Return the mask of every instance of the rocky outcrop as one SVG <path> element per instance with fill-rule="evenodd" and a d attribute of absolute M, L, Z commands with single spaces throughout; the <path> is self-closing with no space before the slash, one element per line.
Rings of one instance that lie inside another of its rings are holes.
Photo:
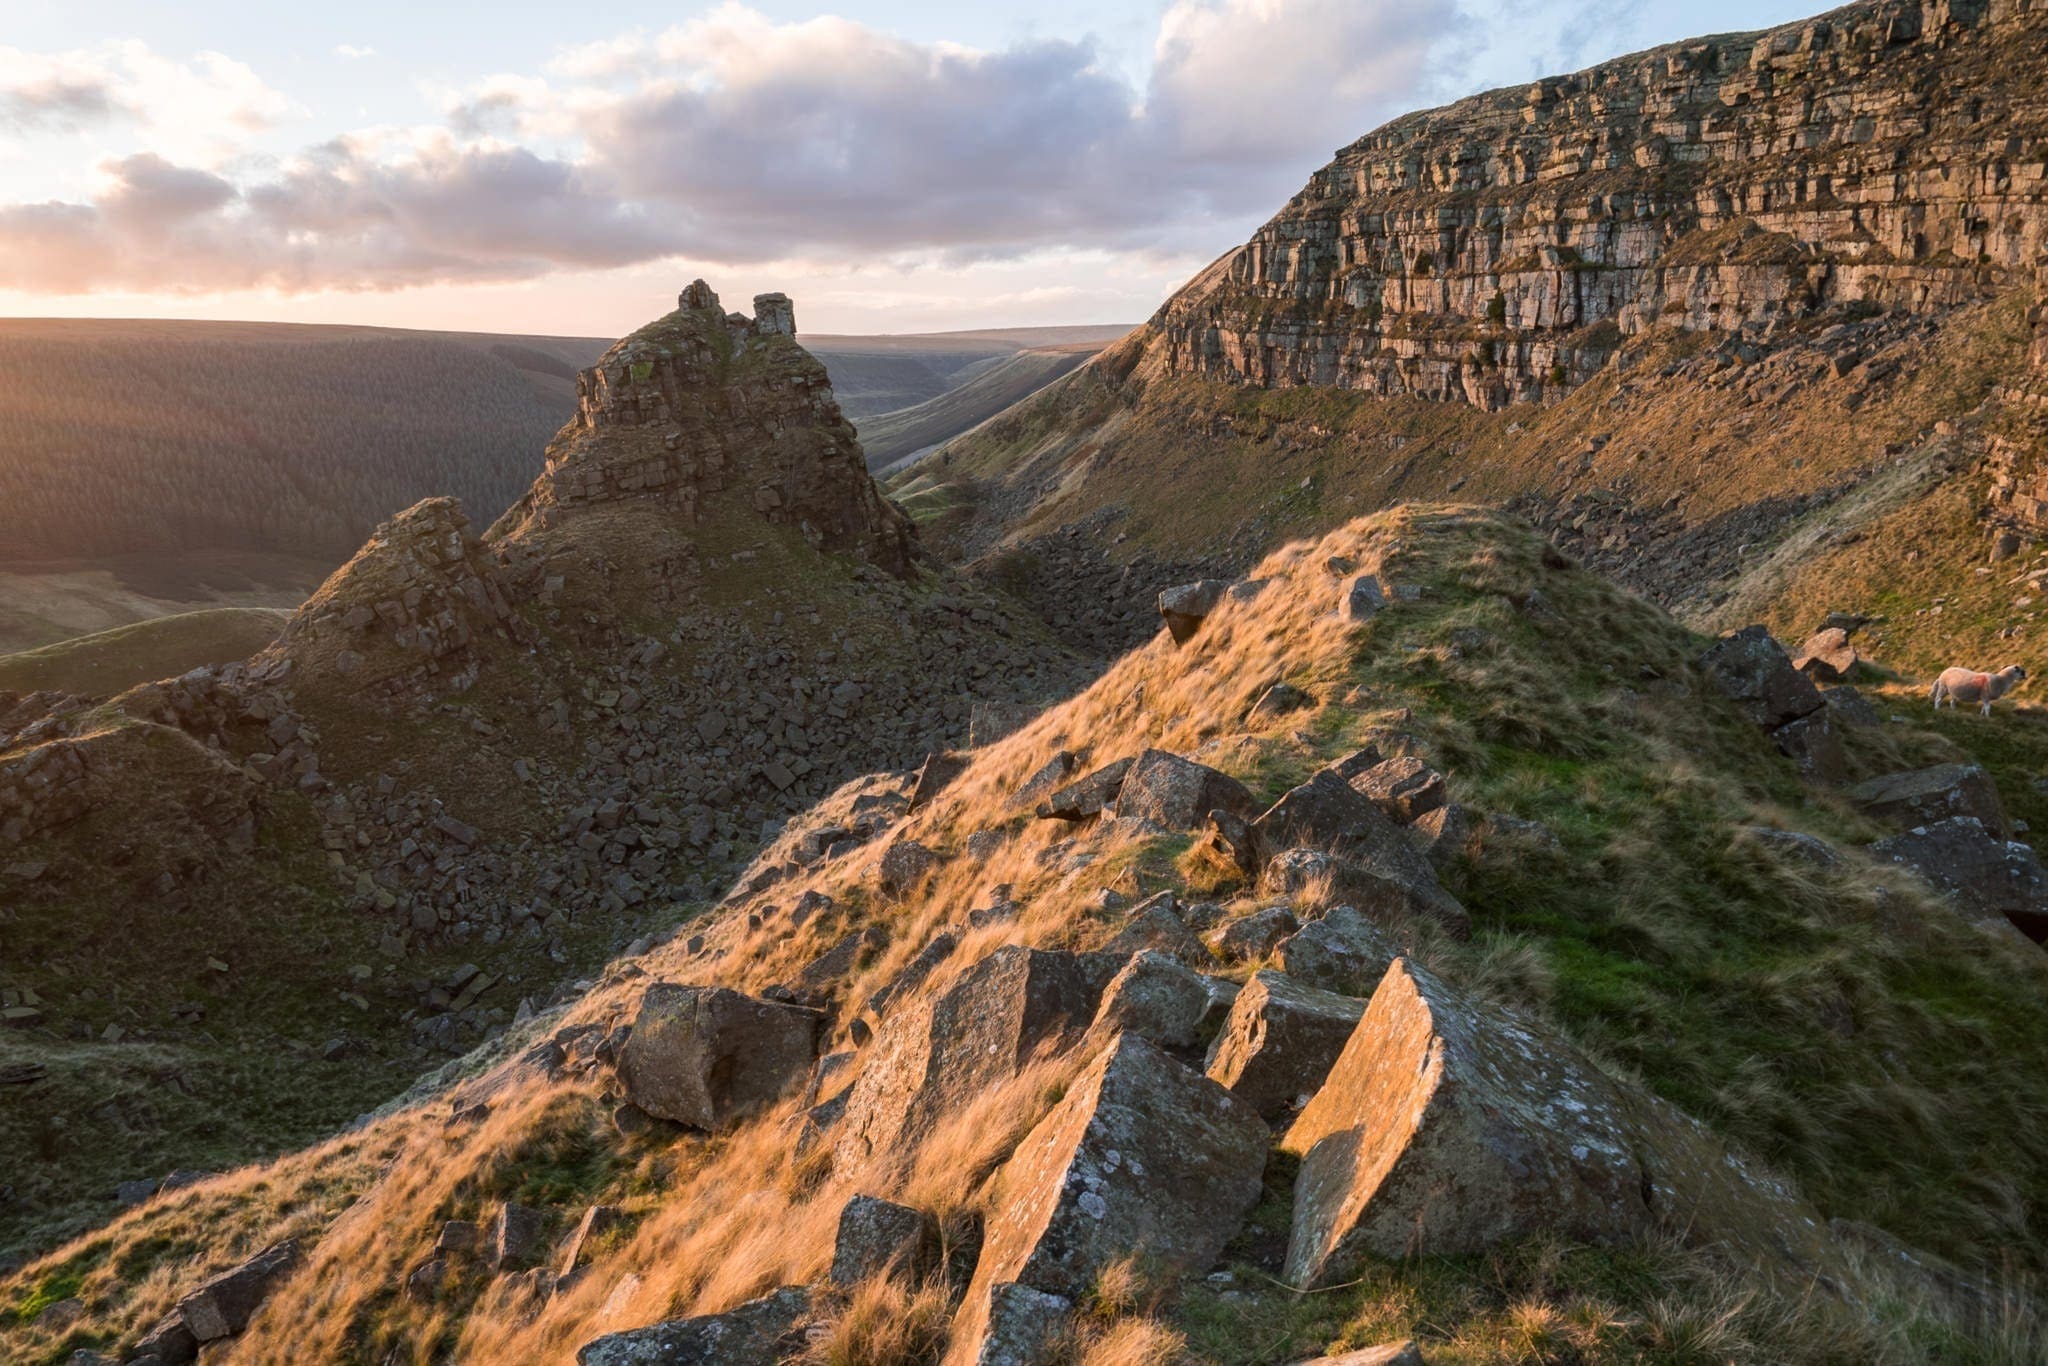
<path fill-rule="evenodd" d="M 2034 68 L 2007 55 L 2038 46 L 2047 18 L 2024 2 L 1918 5 L 1873 0 L 1766 31 L 1693 39 L 1402 117 L 1352 143 L 1244 246 L 1222 257 L 1155 316 L 1157 368 L 1261 386 L 1312 384 L 1494 407 L 1556 399 L 1600 370 L 1626 339 L 1658 326 L 1722 332 L 1783 326 L 1840 300 L 1927 311 L 1979 297 L 2000 277 L 2029 269 L 2048 238 L 2041 163 L 2008 153 L 2048 123 Z M 1969 98 L 1931 98 L 1935 90 L 1968 90 Z"/>
<path fill-rule="evenodd" d="M 2002 838 L 2009 832 L 2007 817 L 1993 781 L 1980 765 L 1951 763 L 1876 777 L 1849 789 L 1847 796 L 1862 812 L 1884 823 L 1904 828 L 1935 823 L 1959 816 L 1975 817 L 1988 831 Z"/>
<path fill-rule="evenodd" d="M 1117 818 L 1145 820 L 1172 831 L 1190 831 L 1198 829 L 1210 810 L 1222 809 L 1247 818 L 1256 811 L 1255 800 L 1242 783 L 1214 769 L 1160 749 L 1147 749 L 1134 760 L 1119 786 L 1115 804 Z"/>

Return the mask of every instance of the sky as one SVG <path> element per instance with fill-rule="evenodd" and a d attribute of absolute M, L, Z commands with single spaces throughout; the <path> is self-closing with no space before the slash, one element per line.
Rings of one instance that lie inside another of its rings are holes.
<path fill-rule="evenodd" d="M 825 10 L 770 1 L 649 7 L 375 0 L 293 7 L 266 0 L 96 0 L 90 5 L 0 0 L 0 315 L 231 318 L 598 336 L 618 336 L 660 312 L 689 279 L 702 275 L 736 308 L 767 289 L 792 294 L 804 332 L 908 332 L 972 327 L 1139 321 L 1205 263 L 1244 240 L 1344 144 L 1404 112 L 1711 30 L 1762 28 L 1810 13 L 1811 1 L 1547 0 L 1050 0 L 1030 5 L 882 0 Z"/>

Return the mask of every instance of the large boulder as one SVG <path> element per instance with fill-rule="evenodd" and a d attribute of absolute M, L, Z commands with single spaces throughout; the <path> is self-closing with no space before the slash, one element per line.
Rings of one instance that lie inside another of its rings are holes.
<path fill-rule="evenodd" d="M 1993 925 L 2008 923 L 2036 942 L 2048 941 L 2048 871 L 2028 844 L 2000 839 L 1975 816 L 1957 816 L 1895 835 L 1869 846 L 1872 856 L 1912 868 L 1938 890 L 1946 893 L 1959 912 L 1972 920 Z"/>
<path fill-rule="evenodd" d="M 1135 952 L 1105 990 L 1091 1031 L 1106 1039 L 1124 1031 L 1138 1035 L 1172 1052 L 1200 1050 L 1215 1033 L 1238 991 L 1237 984 L 1200 973 L 1177 958 L 1154 950 Z"/>
<path fill-rule="evenodd" d="M 805 1288 L 785 1287 L 724 1313 L 672 1320 L 639 1329 L 605 1335 L 585 1345 L 577 1353 L 578 1366 L 775 1366 L 796 1356 L 805 1346 L 803 1329 L 811 1313 L 811 1293 Z"/>
<path fill-rule="evenodd" d="M 1258 971 L 1240 991 L 1207 1057 L 1207 1074 L 1249 1103 L 1269 1122 L 1289 1112 L 1297 1101 L 1316 1093 L 1344 1049 L 1366 1008 L 1364 1000 L 1314 988 L 1277 971 Z"/>
<path fill-rule="evenodd" d="M 1335 906 L 1278 945 L 1277 956 L 1281 969 L 1295 981 L 1324 990 L 1359 997 L 1371 996 L 1400 952 L 1393 940 L 1354 906 Z"/>
<path fill-rule="evenodd" d="M 1976 764 L 1946 763 L 1920 769 L 1883 775 L 1850 788 L 1847 795 L 1858 808 L 1875 819 L 1903 830 L 1960 816 L 1975 817 L 1989 831 L 2002 838 L 2009 833 L 2009 823 L 1993 781 L 1985 770 Z"/>
<path fill-rule="evenodd" d="M 1242 783 L 1214 769 L 1165 751 L 1148 748 L 1137 757 L 1122 781 L 1116 801 L 1117 818 L 1148 820 L 1169 831 L 1191 831 L 1197 829 L 1211 810 L 1221 809 L 1248 818 L 1258 811 L 1254 797 Z"/>
<path fill-rule="evenodd" d="M 1124 1034 L 1107 1044 L 1051 1111 L 1022 1141 L 1000 1177 L 1002 1198 L 994 1205 L 957 1339 L 980 1343 L 992 1287 L 1009 1281 L 1073 1300 L 1088 1295 L 1105 1266 L 1135 1254 L 1162 1276 L 1206 1270 L 1259 1199 L 1268 1140 L 1267 1128 L 1249 1105 L 1133 1034 Z"/>
<path fill-rule="evenodd" d="M 1095 769 L 1080 779 L 1053 792 L 1034 809 L 1041 819 L 1058 819 L 1072 822 L 1095 818 L 1117 801 L 1124 781 L 1134 762 L 1133 758 L 1125 758 Z"/>
<path fill-rule="evenodd" d="M 1230 586 L 1225 580 L 1204 579 L 1169 587 L 1160 591 L 1157 600 L 1158 611 L 1176 644 L 1185 643 L 1215 609 Z"/>
<path fill-rule="evenodd" d="M 893 1010 L 871 1044 L 871 1054 L 850 1091 L 844 1115 L 835 1128 L 835 1166 L 843 1175 L 872 1160 L 898 1157 L 937 1122 L 991 1087 L 1011 1078 L 1042 1048 L 1058 1048 L 1086 1029 L 1094 1014 L 1100 988 L 1077 955 L 1012 946 L 1001 947 L 969 968 L 943 992 Z"/>
<path fill-rule="evenodd" d="M 1724 635 L 1699 657 L 1698 664 L 1720 690 L 1738 704 L 1754 724 L 1772 731 L 1788 722 L 1815 712 L 1824 703 L 1812 680 L 1792 666 L 1792 662 L 1765 627 L 1756 624 Z"/>
<path fill-rule="evenodd" d="M 647 988 L 617 1066 L 627 1099 L 649 1114 L 703 1130 L 726 1130 L 767 1106 L 808 1075 L 815 1058 L 823 1015 L 806 1007 L 752 997 L 721 987 L 658 983 Z"/>
<path fill-rule="evenodd" d="M 200 1344 L 241 1333 L 269 1294 L 297 1263 L 297 1242 L 288 1239 L 270 1247 L 236 1267 L 211 1278 L 178 1300 L 176 1310 L 189 1332 Z"/>
<path fill-rule="evenodd" d="M 1402 959 L 1389 970 L 1325 1083 L 1289 1129 L 1281 1146 L 1301 1157 L 1285 1278 L 1303 1288 L 1343 1281 L 1367 1258 L 1470 1254 L 1539 1231 L 1583 1242 L 1616 1243 L 1663 1232 L 1803 1281 L 1840 1271 L 1839 1261 L 1817 1213 L 1783 1185 L 1758 1173 L 1696 1123 L 1646 1092 L 1611 1079 L 1569 1045 L 1506 1013 L 1465 1000 L 1421 967 Z"/>
<path fill-rule="evenodd" d="M 1770 733 L 1780 752 L 1795 760 L 1805 781 L 1822 786 L 1837 786 L 1848 777 L 1848 761 L 1830 711 L 1824 706 L 1814 712 L 1787 722 Z"/>

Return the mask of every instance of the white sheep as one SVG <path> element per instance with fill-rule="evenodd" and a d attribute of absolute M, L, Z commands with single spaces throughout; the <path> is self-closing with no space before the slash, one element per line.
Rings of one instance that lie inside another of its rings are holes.
<path fill-rule="evenodd" d="M 1993 701 L 2004 696 L 2028 675 L 2020 665 L 2009 665 L 1992 674 L 1960 667 L 1951 667 L 1944 670 L 1934 683 L 1931 695 L 1934 707 L 1938 710 L 1945 698 L 1953 710 L 1958 699 L 1967 702 L 1981 702 L 1981 714 L 1989 716 Z"/>

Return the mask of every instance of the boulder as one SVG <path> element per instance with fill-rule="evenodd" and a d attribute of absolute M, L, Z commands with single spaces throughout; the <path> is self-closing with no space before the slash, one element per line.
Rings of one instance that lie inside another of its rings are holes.
<path fill-rule="evenodd" d="M 1256 800 L 1243 784 L 1219 771 L 1165 751 L 1149 748 L 1139 755 L 1124 777 L 1116 801 L 1117 819 L 1146 819 L 1169 831 L 1192 831 L 1199 828 L 1210 810 L 1221 809 L 1248 818 L 1257 812 Z"/>
<path fill-rule="evenodd" d="M 1903 830 L 1960 816 L 1975 817 L 1987 830 L 2002 838 L 2009 833 L 2009 824 L 1995 785 L 1987 772 L 1977 764 L 1949 763 L 1881 776 L 1849 788 L 1848 797 L 1865 815 Z"/>
<path fill-rule="evenodd" d="M 1126 1033 L 1108 1043 L 1018 1147 L 1000 1177 L 1001 1194 L 985 1228 L 983 1251 L 962 1314 L 967 1342 L 981 1342 L 992 1287 L 1011 1281 L 1072 1300 L 1088 1295 L 1104 1267 L 1140 1251 L 1155 1272 L 1168 1276 L 1204 1270 L 1212 1264 L 1260 1197 L 1268 1131 L 1251 1107 L 1219 1085 L 1180 1064 L 1142 1038 Z"/>
<path fill-rule="evenodd" d="M 2048 871 L 2028 844 L 2000 839 L 1975 816 L 1957 816 L 1880 840 L 1869 847 L 1873 857 L 1912 868 L 1939 891 L 1946 893 L 1957 909 L 1970 920 L 1988 924 L 2008 923 L 2037 943 L 2048 939 Z"/>
<path fill-rule="evenodd" d="M 1811 679 L 1793 667 L 1790 659 L 1762 625 L 1754 625 L 1724 635 L 1699 657 L 1698 664 L 1720 691 L 1735 701 L 1754 724 L 1772 731 L 1788 722 L 1815 712 L 1824 704 Z"/>
<path fill-rule="evenodd" d="M 891 1013 L 871 1045 L 871 1054 L 849 1093 L 845 1114 L 835 1128 L 835 1167 L 843 1176 L 871 1159 L 898 1156 L 937 1122 L 989 1088 L 1013 1077 L 1042 1048 L 1055 1048 L 1079 1035 L 1093 1018 L 1099 993 L 1077 955 L 1005 945 L 971 966 L 941 994 L 921 998 Z"/>
<path fill-rule="evenodd" d="M 1239 816 L 1224 810 L 1213 810 L 1205 817 L 1202 835 L 1195 846 L 1206 856 L 1239 876 L 1250 879 L 1258 876 L 1270 852 L 1252 823 Z"/>
<path fill-rule="evenodd" d="M 1337 874 L 1337 860 L 1322 851 L 1310 848 L 1292 848 L 1283 850 L 1269 858 L 1259 876 L 1258 890 L 1265 895 L 1293 897 L 1309 891 L 1326 891 L 1333 887 Z"/>
<path fill-rule="evenodd" d="M 154 1325 L 148 1333 L 138 1340 L 128 1358 L 132 1361 L 154 1361 L 159 1366 L 188 1366 L 197 1359 L 200 1342 L 180 1313 L 175 1310 Z"/>
<path fill-rule="evenodd" d="M 1280 1146 L 1301 1158 L 1284 1276 L 1303 1289 L 1343 1281 L 1367 1258 L 1471 1254 L 1538 1231 L 1593 1244 L 1632 1242 L 1659 1231 L 1803 1282 L 1842 1272 L 1839 1256 L 1816 1211 L 1665 1102 L 1609 1077 L 1569 1045 L 1510 1014 L 1466 1000 L 1414 963 L 1401 959 L 1388 971 L 1326 1081 L 1288 1130 Z"/>
<path fill-rule="evenodd" d="M 1228 963 L 1241 963 L 1263 959 L 1300 928 L 1300 922 L 1288 906 L 1278 905 L 1264 908 L 1224 925 L 1209 935 L 1207 941 L 1212 951 Z"/>
<path fill-rule="evenodd" d="M 1106 1039 L 1120 1032 L 1131 1032 L 1173 1052 L 1201 1050 L 1213 1035 L 1238 991 L 1237 984 L 1201 974 L 1176 958 L 1150 949 L 1134 953 L 1105 990 L 1091 1032 Z"/>
<path fill-rule="evenodd" d="M 922 1274 L 931 1258 L 935 1232 L 931 1220 L 922 1211 L 873 1196 L 855 1195 L 842 1206 L 829 1276 L 834 1284 L 849 1289 L 874 1276 L 899 1275 L 913 1279 Z"/>
<path fill-rule="evenodd" d="M 245 1262 L 206 1281 L 177 1301 L 176 1312 L 194 1339 L 201 1344 L 237 1334 L 245 1328 L 262 1302 L 293 1267 L 297 1257 L 297 1242 L 288 1239 L 270 1247 Z"/>
<path fill-rule="evenodd" d="M 651 1115 L 707 1131 L 726 1130 L 773 1102 L 808 1074 L 815 1058 L 822 1016 L 810 1008 L 750 997 L 726 988 L 657 983 L 647 989 L 617 1065 L 627 1099 Z"/>
<path fill-rule="evenodd" d="M 1302 984 L 1346 995 L 1369 996 L 1376 990 L 1384 973 L 1400 954 L 1392 938 L 1352 906 L 1337 906 L 1304 925 L 1298 932 L 1280 943 L 1276 953 L 1282 971 Z"/>
<path fill-rule="evenodd" d="M 1806 639 L 1791 655 L 1791 665 L 1815 681 L 1826 683 L 1840 682 L 1848 677 L 1860 659 L 1858 651 L 1850 643 L 1848 631 L 1838 627 L 1825 627 Z"/>
<path fill-rule="evenodd" d="M 877 866 L 878 883 L 885 894 L 899 900 L 917 890 L 939 865 L 940 859 L 936 853 L 918 841 L 899 838 L 885 849 Z"/>
<path fill-rule="evenodd" d="M 1848 763 L 1829 711 L 1824 707 L 1806 716 L 1794 719 L 1772 731 L 1771 736 L 1780 751 L 1797 762 L 1804 781 L 1823 786 L 1837 786 L 1848 777 Z"/>
<path fill-rule="evenodd" d="M 493 1269 L 501 1271 L 525 1269 L 538 1261 L 544 1249 L 547 1217 L 544 1211 L 507 1202 L 500 1208 L 490 1227 L 489 1240 L 489 1260 Z"/>
<path fill-rule="evenodd" d="M 811 1313 L 811 1293 L 805 1288 L 785 1287 L 724 1313 L 672 1320 L 639 1329 L 606 1335 L 586 1344 L 577 1353 L 578 1366 L 772 1366 L 795 1357 L 805 1347 L 803 1328 Z"/>
<path fill-rule="evenodd" d="M 1035 807 L 1039 818 L 1078 821 L 1095 818 L 1117 801 L 1124 781 L 1134 762 L 1133 758 L 1125 758 L 1096 769 L 1076 781 L 1056 790 Z"/>
<path fill-rule="evenodd" d="M 1157 598 L 1157 609 L 1175 644 L 1185 643 L 1200 627 L 1202 623 L 1215 609 L 1230 586 L 1226 581 L 1203 579 L 1166 588 L 1160 591 Z"/>
<path fill-rule="evenodd" d="M 1432 866 L 1400 828 L 1335 769 L 1326 768 L 1284 795 L 1253 824 L 1257 840 L 1267 851 L 1306 847 L 1333 853 L 1363 870 L 1406 890 L 1421 907 L 1451 925 L 1466 919 L 1462 906 L 1439 886 Z"/>
<path fill-rule="evenodd" d="M 1446 784 L 1442 775 L 1414 756 L 1398 756 L 1381 761 L 1350 778 L 1350 784 L 1392 820 L 1401 825 L 1409 825 L 1426 813 L 1441 808 L 1447 800 Z"/>
<path fill-rule="evenodd" d="M 1321 1086 L 1350 1038 L 1366 1008 L 1364 1000 L 1318 989 L 1276 971 L 1259 971 L 1238 994 L 1229 1015 L 1209 1051 L 1206 1074 L 1252 1105 L 1267 1121 L 1278 1119 Z"/>

